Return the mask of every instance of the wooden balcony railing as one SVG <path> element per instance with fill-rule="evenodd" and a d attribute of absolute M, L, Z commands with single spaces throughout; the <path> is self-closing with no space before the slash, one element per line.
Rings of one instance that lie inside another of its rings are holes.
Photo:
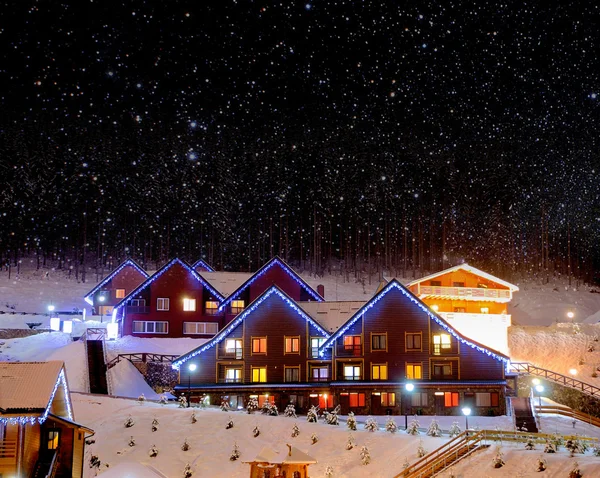
<path fill-rule="evenodd" d="M 498 299 L 511 300 L 511 291 L 503 289 L 470 288 L 468 287 L 453 287 L 431 286 L 424 286 L 420 285 L 418 292 L 419 296 L 445 296 L 456 297 L 469 300 L 492 299 Z"/>
<path fill-rule="evenodd" d="M 0 441 L 0 466 L 5 465 L 11 465 L 16 464 L 17 458 L 17 440 L 5 440 Z"/>
<path fill-rule="evenodd" d="M 449 321 L 456 320 L 465 319 L 498 320 L 504 325 L 509 326 L 511 325 L 511 315 L 507 314 L 492 314 L 470 313 L 446 312 L 437 312 L 441 317 Z"/>
<path fill-rule="evenodd" d="M 339 357 L 360 356 L 362 355 L 362 347 L 361 345 L 353 346 L 346 346 L 342 345 L 337 347 L 336 351 L 336 355 Z"/>

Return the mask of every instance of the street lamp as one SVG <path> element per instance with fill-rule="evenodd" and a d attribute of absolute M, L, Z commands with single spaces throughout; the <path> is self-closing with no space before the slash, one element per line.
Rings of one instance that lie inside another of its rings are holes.
<path fill-rule="evenodd" d="M 191 395 L 191 373 L 195 371 L 197 367 L 197 365 L 193 363 L 191 363 L 188 367 L 189 372 L 188 375 L 188 399 L 187 406 L 190 407 Z"/>
<path fill-rule="evenodd" d="M 49 312 L 53 312 L 55 310 L 55 306 L 51 304 L 47 306 L 47 308 Z"/>
<path fill-rule="evenodd" d="M 540 409 L 542 405 L 541 402 L 541 394 L 544 390 L 544 387 L 541 385 L 536 385 L 535 388 L 535 390 L 538 392 L 539 404 Z"/>
<path fill-rule="evenodd" d="M 465 431 L 466 429 L 466 434 L 468 437 L 468 428 L 469 430 L 468 423 L 468 417 L 471 413 L 471 408 L 467 407 L 463 407 L 465 408 L 462 408 L 462 413 L 464 414 L 466 421 L 466 426 Z"/>
<path fill-rule="evenodd" d="M 405 385 L 405 389 L 407 393 L 406 396 L 406 403 L 404 408 L 405 412 L 405 430 L 407 430 L 408 426 L 408 422 L 407 418 L 408 414 L 408 400 L 411 396 L 412 391 L 413 392 L 414 388 L 414 384 L 410 383 L 406 383 Z"/>
<path fill-rule="evenodd" d="M 574 313 L 573 311 L 568 311 L 567 314 L 566 314 L 569 319 L 573 319 L 575 314 Z"/>
<path fill-rule="evenodd" d="M 569 373 L 573 376 L 577 375 L 577 369 L 573 368 L 572 367 L 569 371 Z"/>

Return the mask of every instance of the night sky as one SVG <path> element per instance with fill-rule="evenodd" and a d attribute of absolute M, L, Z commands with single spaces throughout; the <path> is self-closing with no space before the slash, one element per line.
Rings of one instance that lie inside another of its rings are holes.
<path fill-rule="evenodd" d="M 0 5 L 0 182 L 0 249 L 5 253 L 32 248 L 80 251 L 84 243 L 102 256 L 149 255 L 158 260 L 177 254 L 191 259 L 204 254 L 223 267 L 255 267 L 271 253 L 259 241 L 276 242 L 275 250 L 297 261 L 308 254 L 316 223 L 323 256 L 346 257 L 345 248 L 386 247 L 407 228 L 434 268 L 443 247 L 450 262 L 464 259 L 497 264 L 510 248 L 510 269 L 525 261 L 534 269 L 546 226 L 550 263 L 565 261 L 567 232 L 579 259 L 592 265 L 598 258 L 596 245 L 600 221 L 598 131 L 600 80 L 598 5 L 579 1 L 558 7 L 552 2 L 294 2 L 72 1 L 18 1 Z M 287 228 L 294 239 L 284 252 L 281 238 Z M 307 237 L 300 253 L 300 238 L 303 228 Z M 361 244 L 357 232 L 372 239 Z"/>

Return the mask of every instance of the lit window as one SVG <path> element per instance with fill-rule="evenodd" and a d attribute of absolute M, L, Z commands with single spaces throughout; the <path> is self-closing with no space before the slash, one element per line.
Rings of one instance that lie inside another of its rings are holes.
<path fill-rule="evenodd" d="M 234 383 L 241 382 L 241 374 L 242 370 L 237 368 L 227 368 L 225 371 L 225 381 L 228 383 Z"/>
<path fill-rule="evenodd" d="M 489 307 L 481 307 L 481 313 L 484 314 L 489 314 Z"/>
<path fill-rule="evenodd" d="M 383 364 L 376 364 L 372 365 L 372 380 L 387 380 L 388 376 L 387 371 L 387 365 Z"/>
<path fill-rule="evenodd" d="M 284 381 L 287 382 L 299 382 L 300 380 L 300 367 L 287 367 L 285 368 L 284 377 Z"/>
<path fill-rule="evenodd" d="M 234 313 L 238 313 L 245 309 L 245 301 L 243 300 L 232 300 L 231 303 L 231 312 Z"/>
<path fill-rule="evenodd" d="M 235 355 L 236 360 L 242 358 L 242 339 L 226 339 L 226 346 L 225 350 L 227 355 Z"/>
<path fill-rule="evenodd" d="M 256 383 L 261 382 L 266 382 L 267 371 L 266 367 L 251 367 L 252 373 L 252 381 Z"/>
<path fill-rule="evenodd" d="M 319 347 L 325 342 L 325 338 L 321 337 L 311 337 L 311 358 L 318 358 L 319 356 Z"/>
<path fill-rule="evenodd" d="M 266 354 L 267 352 L 267 339 L 266 337 L 264 338 L 252 338 L 252 353 L 255 354 Z"/>
<path fill-rule="evenodd" d="M 206 315 L 214 315 L 218 313 L 218 309 L 219 303 L 216 301 L 206 301 L 205 304 L 205 311 Z"/>
<path fill-rule="evenodd" d="M 422 364 L 420 363 L 409 363 L 407 364 L 406 365 L 406 378 L 410 380 L 419 380 L 423 378 L 422 375 Z"/>
<path fill-rule="evenodd" d="M 382 392 L 381 395 L 381 405 L 385 407 L 394 406 L 395 406 L 395 393 L 391 392 Z"/>
<path fill-rule="evenodd" d="M 451 340 L 450 335 L 446 334 L 441 334 L 437 335 L 433 335 L 433 339 L 434 348 L 433 353 L 435 355 L 440 355 L 442 349 L 446 349 L 446 350 L 451 348 Z"/>
<path fill-rule="evenodd" d="M 300 338 L 298 337 L 285 337 L 285 353 L 288 354 L 300 354 L 299 350 Z"/>
<path fill-rule="evenodd" d="M 444 395 L 444 406 L 447 407 L 455 407 L 459 406 L 459 394 L 456 392 L 445 392 Z"/>
<path fill-rule="evenodd" d="M 422 351 L 422 333 L 406 333 L 406 351 Z"/>
<path fill-rule="evenodd" d="M 327 366 L 318 366 L 314 367 L 311 367 L 311 375 L 312 381 L 327 381 L 329 377 L 329 370 Z"/>
<path fill-rule="evenodd" d="M 361 348 L 362 340 L 361 336 L 344 336 L 343 345 L 344 343 L 344 351 L 350 353 L 354 355 L 361 355 Z"/>
<path fill-rule="evenodd" d="M 183 310 L 186 311 L 196 311 L 196 299 L 192 299 L 184 298 L 183 301 Z"/>
<path fill-rule="evenodd" d="M 387 334 L 372 334 L 371 339 L 372 343 L 370 348 L 374 351 L 383 351 L 387 350 Z"/>
<path fill-rule="evenodd" d="M 361 378 L 361 367 L 358 365 L 344 365 L 343 369 L 344 375 L 344 379 L 347 380 L 360 380 Z"/>
<path fill-rule="evenodd" d="M 50 450 L 55 450 L 58 448 L 59 442 L 59 430 L 49 430 L 48 433 L 47 449 Z"/>
<path fill-rule="evenodd" d="M 170 301 L 169 298 L 157 298 L 157 311 L 169 311 L 169 305 Z"/>
<path fill-rule="evenodd" d="M 125 289 L 116 289 L 115 294 L 116 294 L 115 297 L 117 298 L 121 298 L 121 299 L 125 297 Z"/>
<path fill-rule="evenodd" d="M 365 394 L 363 393 L 342 393 L 339 395 L 344 396 L 348 396 L 349 407 L 355 408 L 356 407 L 364 407 L 365 405 Z"/>

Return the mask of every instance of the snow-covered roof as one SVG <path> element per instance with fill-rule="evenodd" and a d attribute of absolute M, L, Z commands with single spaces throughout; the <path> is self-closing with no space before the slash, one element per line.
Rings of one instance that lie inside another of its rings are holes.
<path fill-rule="evenodd" d="M 149 275 L 137 262 L 132 259 L 127 259 L 118 266 L 111 272 L 98 284 L 91 290 L 85 295 L 84 299 L 89 303 L 89 298 L 94 294 L 109 281 L 116 275 L 122 271 L 125 267 L 130 266 L 137 270 L 143 277 L 147 279 Z"/>
<path fill-rule="evenodd" d="M 333 333 L 360 309 L 365 303 L 365 301 L 328 301 L 324 302 L 298 302 L 299 306 L 328 331 Z"/>
<path fill-rule="evenodd" d="M 279 266 L 294 280 L 317 301 L 324 301 L 324 298 L 310 286 L 307 282 L 279 257 L 275 256 L 257 271 L 245 282 L 236 290 L 223 301 L 218 310 L 223 310 L 228 304 L 230 302 L 241 294 L 248 286 L 274 266 Z"/>
<path fill-rule="evenodd" d="M 22 410 L 35 411 L 42 411 L 47 408 L 55 390 L 59 377 L 64 365 L 62 361 L 51 361 L 47 362 L 0 362 L 0 412 L 9 413 Z"/>
<path fill-rule="evenodd" d="M 157 470 L 153 466 L 132 462 L 124 462 L 126 463 L 121 463 L 115 466 L 112 466 L 102 473 L 103 478 L 165 478 L 165 475 Z"/>
<path fill-rule="evenodd" d="M 278 453 L 272 448 L 268 446 L 263 447 L 261 450 L 252 461 L 243 463 L 258 463 L 281 464 L 314 464 L 318 462 L 306 453 L 293 446 L 287 445 L 289 449 L 284 452 Z"/>
<path fill-rule="evenodd" d="M 208 282 L 225 297 L 227 297 L 235 291 L 253 275 L 252 273 L 238 272 L 231 272 L 213 271 L 211 272 L 202 272 L 202 277 Z"/>
<path fill-rule="evenodd" d="M 205 271 L 210 272 L 214 272 L 214 269 L 206 262 L 202 259 L 198 259 L 197 261 L 193 263 L 192 267 L 195 269 L 199 267 L 200 267 Z"/>
<path fill-rule="evenodd" d="M 472 266 L 466 263 L 464 263 L 438 272 L 413 281 L 408 284 L 408 286 L 416 285 L 425 281 L 428 281 L 449 273 L 460 270 L 463 270 L 484 278 L 491 281 L 506 286 L 513 292 L 519 290 L 518 286 L 512 284 Z"/>

